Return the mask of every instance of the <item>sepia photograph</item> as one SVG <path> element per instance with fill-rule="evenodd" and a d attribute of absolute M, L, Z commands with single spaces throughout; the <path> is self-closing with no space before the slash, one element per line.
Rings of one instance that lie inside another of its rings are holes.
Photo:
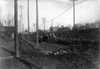
<path fill-rule="evenodd" d="M 0 0 L 0 69 L 100 69 L 100 53 L 99 49 L 100 35 L 100 0 Z"/>

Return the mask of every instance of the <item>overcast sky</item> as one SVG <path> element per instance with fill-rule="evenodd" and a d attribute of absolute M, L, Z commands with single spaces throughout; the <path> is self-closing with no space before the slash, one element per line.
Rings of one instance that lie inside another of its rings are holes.
<path fill-rule="evenodd" d="M 73 23 L 73 18 L 72 5 L 72 1 L 68 0 L 39 0 L 39 25 L 41 26 L 39 26 L 42 30 L 43 28 L 43 22 L 42 18 L 46 18 L 47 24 L 46 22 L 46 26 L 47 30 L 49 28 L 51 24 L 51 20 L 54 19 L 53 27 L 54 26 L 61 25 L 59 26 L 64 25 L 64 26 L 71 25 L 72 27 Z M 94 22 L 98 20 L 100 20 L 100 19 L 99 15 L 100 17 L 99 11 L 100 13 L 100 0 L 77 0 L 76 3 L 76 7 L 75 5 L 76 11 L 76 23 L 84 23 L 88 22 L 89 23 Z M 13 9 L 14 11 L 13 7 L 14 5 L 13 0 L 0 0 L 0 12 L 1 18 L 7 17 L 8 14 L 13 15 Z M 32 30 L 33 28 L 33 23 L 36 23 L 36 10 L 35 6 L 36 8 L 35 3 L 37 1 L 33 0 L 30 0 L 30 26 Z M 21 11 L 19 7 L 21 5 L 23 5 L 23 16 L 24 28 L 27 28 L 27 0 L 19 0 L 18 2 L 19 16 L 21 12 Z M 61 14 L 64 13 L 63 15 L 59 16 L 59 14 Z M 60 17 L 57 17 L 58 16 Z"/>

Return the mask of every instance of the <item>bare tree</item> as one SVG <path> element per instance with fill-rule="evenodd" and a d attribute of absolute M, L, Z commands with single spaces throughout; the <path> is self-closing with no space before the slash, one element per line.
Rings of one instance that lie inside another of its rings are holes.
<path fill-rule="evenodd" d="M 6 18 L 4 20 L 5 25 L 10 26 L 14 26 L 14 17 L 12 15 L 8 14 Z"/>

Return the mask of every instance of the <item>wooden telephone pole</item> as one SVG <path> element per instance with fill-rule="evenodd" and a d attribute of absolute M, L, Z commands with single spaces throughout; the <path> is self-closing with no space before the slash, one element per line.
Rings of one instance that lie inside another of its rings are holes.
<path fill-rule="evenodd" d="M 20 15 L 21 23 L 23 23 L 23 6 L 22 5 L 20 6 L 21 14 Z"/>
<path fill-rule="evenodd" d="M 20 16 L 21 25 L 22 29 L 21 32 L 25 31 L 24 30 L 24 26 L 23 19 L 23 5 L 19 5 L 21 6 L 19 7 L 21 12 L 19 13 L 21 13 Z"/>
<path fill-rule="evenodd" d="M 36 29 L 36 26 L 33 22 L 34 33 Z"/>
<path fill-rule="evenodd" d="M 30 37 L 30 26 L 29 15 L 29 0 L 27 0 L 27 13 L 28 25 L 28 41 Z"/>
<path fill-rule="evenodd" d="M 45 31 L 45 24 L 46 20 L 47 19 L 43 18 L 44 28 L 44 33 Z"/>
<path fill-rule="evenodd" d="M 53 22 L 54 22 L 52 18 L 51 23 L 51 27 L 53 27 Z"/>
<path fill-rule="evenodd" d="M 37 41 L 37 48 L 39 47 L 39 43 L 38 40 L 39 42 L 38 36 L 39 38 L 38 34 L 39 36 L 38 31 L 38 0 L 36 0 L 36 29 L 37 33 L 36 31 Z"/>
<path fill-rule="evenodd" d="M 78 1 L 76 0 L 71 0 L 69 1 L 73 1 L 73 29 L 75 25 L 75 1 Z"/>
<path fill-rule="evenodd" d="M 18 0 L 14 0 L 14 26 L 15 30 L 14 35 L 14 39 L 15 51 L 16 57 L 17 57 L 21 56 L 19 55 L 19 51 L 18 38 Z"/>

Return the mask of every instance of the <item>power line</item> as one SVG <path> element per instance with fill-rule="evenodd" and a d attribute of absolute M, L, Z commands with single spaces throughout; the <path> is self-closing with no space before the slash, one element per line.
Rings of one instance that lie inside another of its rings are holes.
<path fill-rule="evenodd" d="M 70 4 L 68 8 L 67 8 L 62 12 L 55 17 L 51 19 L 46 22 L 47 23 L 51 22 L 51 21 L 56 19 L 60 17 L 61 16 L 67 12 L 65 11 L 67 11 L 74 6 L 73 5 L 72 3 L 71 6 Z M 86 0 L 82 1 L 77 1 L 79 2 L 74 5 L 78 5 L 86 1 Z M 42 26 L 44 24 L 39 25 Z M 67 4 L 67 6 L 68 6 L 68 5 Z"/>
<path fill-rule="evenodd" d="M 65 10 L 55 17 L 51 19 L 46 22 L 47 23 L 51 22 L 51 21 L 56 19 L 61 16 L 65 13 L 67 12 L 65 11 L 68 11 L 71 7 L 71 6 L 65 9 Z M 39 25 L 42 26 L 44 24 Z"/>
<path fill-rule="evenodd" d="M 67 8 L 60 14 L 54 18 L 49 21 L 54 20 L 61 16 L 65 13 L 66 13 L 66 10 L 67 12 L 70 8 L 74 7 L 73 6 L 73 3 L 72 5 L 71 5 Z M 74 5 L 74 6 L 77 5 L 81 4 L 82 3 L 86 1 L 80 1 L 79 3 L 75 4 Z M 72 1 L 74 2 L 74 0 Z M 78 0 L 75 0 L 76 1 Z"/>

